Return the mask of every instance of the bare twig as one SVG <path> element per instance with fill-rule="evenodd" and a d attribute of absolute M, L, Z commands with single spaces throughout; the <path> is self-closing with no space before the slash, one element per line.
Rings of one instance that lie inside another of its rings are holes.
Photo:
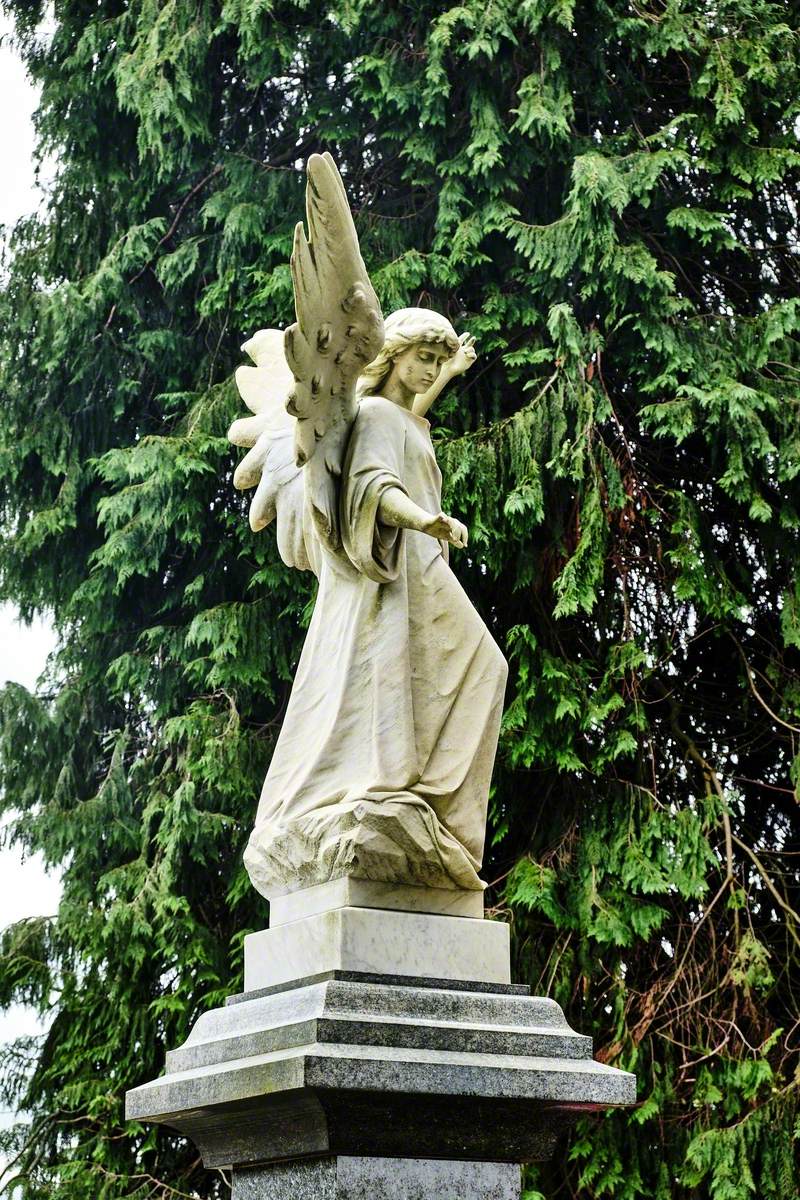
<path fill-rule="evenodd" d="M 747 854 L 755 866 L 766 887 L 777 903 L 793 920 L 800 927 L 800 916 L 779 893 L 770 876 L 757 855 L 746 843 L 734 835 L 733 839 L 738 847 Z M 787 923 L 787 929 L 795 942 L 800 948 L 800 937 L 791 925 Z"/>
<path fill-rule="evenodd" d="M 747 659 L 742 646 L 736 637 L 730 632 L 730 637 L 736 646 L 743 661 L 749 685 L 755 699 L 774 721 L 793 733 L 800 734 L 800 728 L 785 721 L 772 710 L 757 690 L 754 680 L 754 672 Z"/>
<path fill-rule="evenodd" d="M 223 164 L 217 164 L 211 171 L 192 187 L 178 207 L 172 222 L 168 230 L 157 243 L 153 253 L 147 263 L 127 282 L 132 286 L 152 266 L 157 256 L 157 252 L 175 233 L 186 209 L 193 198 L 200 191 L 223 170 Z"/>

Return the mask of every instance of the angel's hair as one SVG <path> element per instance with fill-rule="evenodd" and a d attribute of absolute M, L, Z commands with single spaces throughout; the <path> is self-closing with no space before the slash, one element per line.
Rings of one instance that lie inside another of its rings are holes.
<path fill-rule="evenodd" d="M 385 341 L 381 352 L 365 369 L 358 379 L 357 392 L 359 396 L 379 394 L 382 387 L 391 371 L 395 358 L 412 345 L 422 343 L 443 344 L 453 356 L 459 348 L 459 338 L 451 323 L 443 316 L 428 309 L 416 308 L 405 308 L 392 313 L 385 321 Z"/>

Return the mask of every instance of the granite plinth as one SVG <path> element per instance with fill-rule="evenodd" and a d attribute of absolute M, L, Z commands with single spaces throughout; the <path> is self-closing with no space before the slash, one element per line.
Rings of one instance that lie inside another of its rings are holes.
<path fill-rule="evenodd" d="M 270 896 L 270 929 L 330 910 L 347 907 L 386 909 L 483 919 L 484 913 L 483 891 L 439 888 L 394 884 L 344 876 L 315 886 Z"/>
<path fill-rule="evenodd" d="M 303 986 L 335 980 L 357 983 L 366 983 L 446 990 L 454 987 L 458 990 L 512 995 L 531 996 L 531 987 L 521 984 L 500 984 L 469 980 L 454 981 L 441 978 L 401 975 L 381 975 L 373 973 L 335 970 L 305 977 L 301 979 L 230 995 L 225 1000 L 226 1006 Z"/>
<path fill-rule="evenodd" d="M 232 1200 L 339 1200 L 480 1200 L 520 1200 L 520 1167 L 513 1164 L 424 1159 L 409 1159 L 339 1156 L 233 1171 Z"/>
<path fill-rule="evenodd" d="M 504 983 L 510 982 L 509 927 L 502 922 L 372 908 L 340 907 L 248 935 L 244 940 L 245 990 L 250 991 L 337 970 L 384 974 Z"/>
<path fill-rule="evenodd" d="M 184 1045 L 167 1056 L 167 1075 L 127 1093 L 128 1117 L 165 1123 L 192 1138 L 208 1166 L 240 1166 L 310 1157 L 387 1157 L 516 1163 L 550 1157 L 557 1137 L 579 1113 L 635 1101 L 635 1077 L 591 1060 L 591 1040 L 570 1030 L 558 1005 L 545 998 L 460 988 L 454 980 L 445 988 L 331 978 L 293 988 L 274 990 L 202 1015 Z"/>

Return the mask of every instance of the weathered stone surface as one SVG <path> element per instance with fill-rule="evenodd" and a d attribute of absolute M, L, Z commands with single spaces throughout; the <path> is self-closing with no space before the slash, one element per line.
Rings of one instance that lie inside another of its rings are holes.
<path fill-rule="evenodd" d="M 578 1112 L 633 1102 L 635 1077 L 592 1061 L 590 1040 L 569 1028 L 558 1005 L 545 998 L 462 989 L 454 980 L 446 989 L 332 979 L 242 1000 L 201 1016 L 185 1045 L 168 1054 L 167 1075 L 128 1094 L 128 1116 L 172 1125 L 195 1140 L 208 1166 L 288 1160 L 311 1154 L 425 1157 L 516 1162 L 548 1157 L 558 1136 Z"/>
<path fill-rule="evenodd" d="M 428 977 L 334 970 L 304 977 L 298 980 L 233 994 L 225 999 L 225 1005 L 228 1006 L 313 984 L 334 981 L 432 989 L 447 990 L 454 986 L 460 991 L 467 991 L 507 995 L 531 996 L 531 987 L 523 984 L 503 984 L 461 979 L 454 985 L 452 980 Z"/>
<path fill-rule="evenodd" d="M 335 970 L 467 980 L 503 983 L 510 982 L 509 927 L 501 922 L 377 909 L 347 907 L 319 913 L 291 923 L 248 935 L 245 939 L 245 989 L 254 990 Z"/>
<path fill-rule="evenodd" d="M 591 1039 L 570 1030 L 557 1003 L 541 997 L 515 997 L 462 990 L 440 990 L 383 984 L 362 984 L 335 980 L 251 999 L 200 1016 L 184 1046 L 167 1054 L 167 1069 L 173 1073 L 302 1045 L 339 1046 L 369 1046 L 577 1059 L 591 1059 Z"/>
<path fill-rule="evenodd" d="M 376 908 L 475 918 L 479 919 L 484 917 L 483 893 L 479 891 L 450 888 L 438 888 L 393 884 L 344 876 L 319 885 L 298 890 L 287 890 L 286 894 L 275 894 L 270 896 L 270 929 L 319 913 L 344 907 Z"/>
<path fill-rule="evenodd" d="M 519 1167 L 513 1164 L 424 1159 L 408 1159 L 341 1156 L 337 1158 L 323 1158 L 234 1171 L 232 1200 L 375 1200 L 519 1200 L 521 1182 Z"/>
<path fill-rule="evenodd" d="M 426 414 L 444 385 L 475 362 L 474 336 L 458 333 L 447 318 L 427 308 L 404 308 L 384 318 L 365 268 L 341 178 L 329 153 L 308 159 L 307 228 L 297 225 L 291 259 L 297 321 L 283 332 L 262 329 L 244 345 L 256 365 L 236 372 L 238 388 L 252 415 L 235 421 L 228 437 L 250 449 L 234 474 L 237 488 L 256 488 L 249 515 L 253 531 L 276 520 L 278 549 L 287 566 L 314 570 L 320 581 L 314 612 L 244 859 L 254 887 L 268 898 L 296 885 L 312 886 L 347 873 L 363 879 L 480 890 L 487 805 L 508 669 L 502 653 L 448 565 L 449 547 L 466 548 L 469 533 L 459 519 L 442 512 L 441 480 Z"/>

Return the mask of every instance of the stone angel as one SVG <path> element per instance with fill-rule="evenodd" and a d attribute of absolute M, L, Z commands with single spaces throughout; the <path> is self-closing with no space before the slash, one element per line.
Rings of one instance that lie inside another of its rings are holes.
<path fill-rule="evenodd" d="M 479 891 L 488 797 L 507 673 L 506 660 L 448 565 L 449 547 L 466 548 L 469 533 L 458 519 L 441 511 L 441 479 L 425 414 L 447 381 L 466 370 L 475 359 L 474 338 L 457 335 L 449 320 L 428 309 L 405 308 L 384 319 L 365 268 L 341 178 L 330 155 L 313 155 L 308 163 L 307 232 L 298 223 L 291 261 L 297 321 L 284 332 L 263 329 L 243 346 L 256 365 L 237 369 L 237 386 L 252 415 L 233 422 L 230 441 L 250 448 L 233 476 L 236 488 L 255 488 L 249 515 L 254 531 L 276 520 L 279 553 L 288 565 L 313 571 L 319 580 L 316 602 L 280 734 L 269 766 L 245 860 L 254 887 L 269 898 L 345 875 L 402 884 Z"/>

